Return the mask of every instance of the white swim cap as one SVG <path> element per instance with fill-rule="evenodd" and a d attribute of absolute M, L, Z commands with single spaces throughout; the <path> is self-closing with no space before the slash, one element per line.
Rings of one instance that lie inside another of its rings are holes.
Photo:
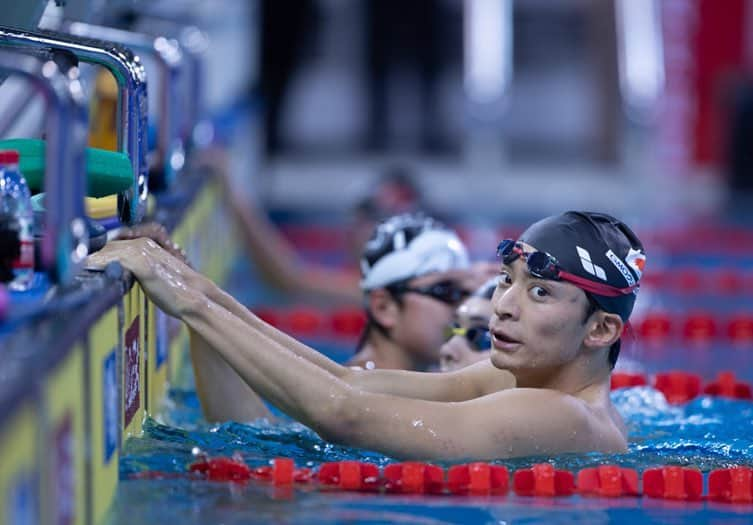
<path fill-rule="evenodd" d="M 456 234 L 437 221 L 422 214 L 403 214 L 386 219 L 377 226 L 371 238 L 366 242 L 360 262 L 362 275 L 361 288 L 366 291 L 427 274 L 465 268 L 469 267 L 469 259 L 465 246 Z"/>

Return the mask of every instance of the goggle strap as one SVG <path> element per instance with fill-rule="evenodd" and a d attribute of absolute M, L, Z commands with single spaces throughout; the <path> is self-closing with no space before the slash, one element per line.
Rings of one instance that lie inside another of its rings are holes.
<path fill-rule="evenodd" d="M 562 270 L 559 270 L 559 277 L 574 284 L 584 290 L 594 294 L 609 297 L 618 297 L 622 295 L 627 295 L 633 293 L 637 285 L 625 288 L 617 288 L 609 285 L 597 283 L 590 280 Z"/>

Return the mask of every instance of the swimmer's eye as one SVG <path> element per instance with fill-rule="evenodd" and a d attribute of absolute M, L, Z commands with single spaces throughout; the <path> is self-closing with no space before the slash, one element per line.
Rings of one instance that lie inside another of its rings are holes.
<path fill-rule="evenodd" d="M 512 285 L 512 279 L 508 271 L 504 269 L 500 269 L 498 283 L 498 287 L 504 287 Z"/>
<path fill-rule="evenodd" d="M 550 295 L 549 291 L 544 288 L 540 286 L 533 286 L 530 291 L 537 298 L 544 298 Z"/>

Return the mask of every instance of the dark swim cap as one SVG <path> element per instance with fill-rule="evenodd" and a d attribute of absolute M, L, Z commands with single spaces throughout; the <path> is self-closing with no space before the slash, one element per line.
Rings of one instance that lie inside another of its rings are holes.
<path fill-rule="evenodd" d="M 642 244 L 633 231 L 621 221 L 607 214 L 589 212 L 569 211 L 562 214 L 545 218 L 533 224 L 521 234 L 519 241 L 527 243 L 539 251 L 545 252 L 555 257 L 563 270 L 597 283 L 605 284 L 617 288 L 635 287 L 633 292 L 615 297 L 609 297 L 590 292 L 590 296 L 604 311 L 617 314 L 626 322 L 630 317 L 635 301 L 646 258 Z"/>

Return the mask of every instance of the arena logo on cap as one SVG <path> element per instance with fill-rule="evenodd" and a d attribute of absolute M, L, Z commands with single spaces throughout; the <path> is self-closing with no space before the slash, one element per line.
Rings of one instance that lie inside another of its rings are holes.
<path fill-rule="evenodd" d="M 626 259 L 627 264 L 634 270 L 639 280 L 642 276 L 643 270 L 644 270 L 646 261 L 646 257 L 644 253 L 639 250 L 635 250 L 631 248 L 628 253 Z"/>
<path fill-rule="evenodd" d="M 599 278 L 605 281 L 607 280 L 607 278 L 603 268 L 593 263 L 589 252 L 580 246 L 576 246 L 577 253 L 578 253 L 583 267 L 586 272 Z"/>
<path fill-rule="evenodd" d="M 627 267 L 610 248 L 605 254 L 615 267 L 618 269 L 625 279 L 629 287 L 635 285 L 635 280 L 633 276 Z"/>

